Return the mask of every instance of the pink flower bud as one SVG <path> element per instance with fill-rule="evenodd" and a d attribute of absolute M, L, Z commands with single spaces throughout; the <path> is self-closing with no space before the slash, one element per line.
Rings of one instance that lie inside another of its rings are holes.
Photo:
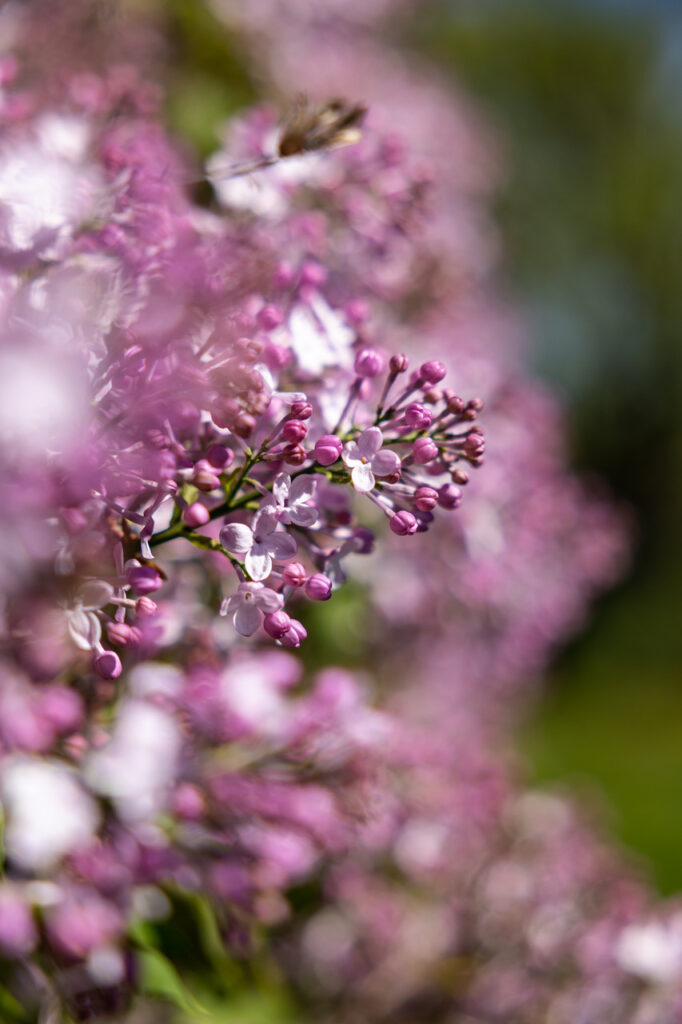
<path fill-rule="evenodd" d="M 232 431 L 240 438 L 245 439 L 249 437 L 253 431 L 256 425 L 256 420 L 251 414 L 241 411 L 234 419 L 231 424 Z"/>
<path fill-rule="evenodd" d="M 62 686 L 52 686 L 41 689 L 40 706 L 40 713 L 59 733 L 70 732 L 76 729 L 82 721 L 84 709 L 82 700 L 79 694 L 72 689 Z"/>
<path fill-rule="evenodd" d="M 299 562 L 290 562 L 282 569 L 282 576 L 283 582 L 287 585 L 295 587 L 299 587 L 303 586 L 306 580 L 306 572 L 304 566 Z"/>
<path fill-rule="evenodd" d="M 307 458 L 307 454 L 303 447 L 299 444 L 287 445 L 283 450 L 281 454 L 283 460 L 288 464 L 295 466 L 299 466 L 303 464 Z"/>
<path fill-rule="evenodd" d="M 146 596 L 142 596 L 135 602 L 135 612 L 140 617 L 150 617 L 156 615 L 158 611 L 158 606 L 152 599 Z"/>
<path fill-rule="evenodd" d="M 460 488 L 453 484 L 445 484 L 438 490 L 438 502 L 439 506 L 445 509 L 450 510 L 456 509 L 460 505 L 462 494 Z"/>
<path fill-rule="evenodd" d="M 416 440 L 413 445 L 413 454 L 416 461 L 421 464 L 426 464 L 433 461 L 438 455 L 439 451 L 438 447 L 432 439 L 428 437 L 421 437 Z"/>
<path fill-rule="evenodd" d="M 228 468 L 232 463 L 234 459 L 234 454 L 231 449 L 219 444 L 215 444 L 210 446 L 206 453 L 205 460 L 214 468 L 220 470 Z"/>
<path fill-rule="evenodd" d="M 279 308 L 273 305 L 266 305 L 261 309 L 257 315 L 257 320 L 258 326 L 265 330 L 272 330 L 277 327 L 282 323 L 283 317 Z"/>
<path fill-rule="evenodd" d="M 190 783 L 181 783 L 174 792 L 172 800 L 172 805 L 174 813 L 181 819 L 189 821 L 195 821 L 201 818 L 205 810 L 205 801 L 202 793 L 197 787 Z"/>
<path fill-rule="evenodd" d="M 317 288 L 325 282 L 327 278 L 327 271 L 321 264 L 311 261 L 306 261 L 303 265 L 301 269 L 300 281 L 302 285 L 310 285 Z"/>
<path fill-rule="evenodd" d="M 465 403 L 462 398 L 454 394 L 450 395 L 446 395 L 447 406 L 448 412 L 454 415 L 460 415 L 465 408 Z"/>
<path fill-rule="evenodd" d="M 0 950 L 5 957 L 12 958 L 22 957 L 30 952 L 36 944 L 38 937 L 36 925 L 30 909 L 19 897 L 10 892 L 0 895 Z"/>
<path fill-rule="evenodd" d="M 349 301 L 345 307 L 345 313 L 349 323 L 356 327 L 361 326 L 367 319 L 369 315 L 369 309 L 367 304 L 363 299 L 357 298 Z"/>
<path fill-rule="evenodd" d="M 96 672 L 104 679 L 109 680 L 118 678 L 122 671 L 122 665 L 119 656 L 113 651 L 104 650 L 93 658 L 93 666 Z"/>
<path fill-rule="evenodd" d="M 290 413 L 293 419 L 306 420 L 312 416 L 313 412 L 313 407 L 308 401 L 294 401 L 290 408 Z"/>
<path fill-rule="evenodd" d="M 430 512 L 436 507 L 439 502 L 439 492 L 433 488 L 428 486 L 421 486 L 416 489 L 414 499 L 415 505 L 420 512 Z"/>
<path fill-rule="evenodd" d="M 402 510 L 391 517 L 389 524 L 391 530 L 397 535 L 402 536 L 416 534 L 418 527 L 418 522 L 415 516 L 408 511 Z"/>
<path fill-rule="evenodd" d="M 272 342 L 268 342 L 265 347 L 264 354 L 264 361 L 271 370 L 276 371 L 284 369 L 291 362 L 292 354 L 291 350 L 284 346 L 275 344 Z"/>
<path fill-rule="evenodd" d="M 288 443 L 295 444 L 301 441 L 306 437 L 308 429 L 307 424 L 300 420 L 293 419 L 286 422 L 283 427 L 281 433 L 282 439 Z"/>
<path fill-rule="evenodd" d="M 399 374 L 407 371 L 409 365 L 409 361 L 406 355 L 402 354 L 395 354 L 391 356 L 389 364 L 391 374 Z"/>
<path fill-rule="evenodd" d="M 276 268 L 274 276 L 274 283 L 277 288 L 284 289 L 291 287 L 295 278 L 295 272 L 291 265 L 283 261 Z"/>
<path fill-rule="evenodd" d="M 133 589 L 139 594 L 143 595 L 151 593 L 159 589 L 163 584 L 163 580 L 157 569 L 152 566 L 142 565 L 129 567 L 126 574 L 128 582 Z"/>
<path fill-rule="evenodd" d="M 383 371 L 385 364 L 384 358 L 379 351 L 373 348 L 365 348 L 358 352 L 355 359 L 354 366 L 355 373 L 360 377 L 367 378 L 372 378 L 377 376 Z"/>
<path fill-rule="evenodd" d="M 305 585 L 305 593 L 311 600 L 320 601 L 326 601 L 331 597 L 332 589 L 332 580 L 324 574 L 317 573 L 310 576 Z"/>
<path fill-rule="evenodd" d="M 446 375 L 446 369 L 442 362 L 436 361 L 429 361 L 422 364 L 419 369 L 421 379 L 428 385 L 434 385 L 441 381 Z"/>
<path fill-rule="evenodd" d="M 280 638 L 283 645 L 290 648 L 298 648 L 307 636 L 307 632 L 303 626 L 298 620 L 292 619 L 290 626 L 286 633 Z"/>
<path fill-rule="evenodd" d="M 215 467 L 210 464 L 207 460 L 202 459 L 196 463 L 193 476 L 193 482 L 199 490 L 206 492 L 212 491 L 220 487 L 220 479 L 216 474 Z"/>
<path fill-rule="evenodd" d="M 189 527 L 193 529 L 205 525 L 210 519 L 210 514 L 208 509 L 200 502 L 194 502 L 183 510 L 182 517 L 183 522 Z"/>
<path fill-rule="evenodd" d="M 478 459 L 482 458 L 485 448 L 485 440 L 482 434 L 476 431 L 472 431 L 465 439 L 463 445 L 463 450 L 467 456 L 472 459 Z"/>
<path fill-rule="evenodd" d="M 341 454 L 343 447 L 343 443 L 339 437 L 333 435 L 325 435 L 316 442 L 314 449 L 314 456 L 317 462 L 323 466 L 328 466 L 337 461 Z"/>
<path fill-rule="evenodd" d="M 134 630 L 124 622 L 111 621 L 107 626 L 107 634 L 111 642 L 123 647 L 134 646 L 137 639 L 139 631 Z"/>
<path fill-rule="evenodd" d="M 264 615 L 263 624 L 264 631 L 275 640 L 280 640 L 291 627 L 292 621 L 287 613 L 281 610 Z"/>
<path fill-rule="evenodd" d="M 431 424 L 433 417 L 433 413 L 421 403 L 413 402 L 406 407 L 404 416 L 406 425 L 414 429 L 423 430 L 427 429 Z"/>

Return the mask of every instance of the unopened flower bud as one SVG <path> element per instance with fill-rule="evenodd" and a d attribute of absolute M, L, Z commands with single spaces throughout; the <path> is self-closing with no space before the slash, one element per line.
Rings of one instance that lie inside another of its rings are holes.
<path fill-rule="evenodd" d="M 287 613 L 282 610 L 279 610 L 265 615 L 263 621 L 263 627 L 266 633 L 275 640 L 281 640 L 291 627 L 292 621 Z"/>
<path fill-rule="evenodd" d="M 313 413 L 313 407 L 308 401 L 294 401 L 290 408 L 290 413 L 293 419 L 304 420 L 309 419 Z"/>
<path fill-rule="evenodd" d="M 301 269 L 300 281 L 302 285 L 310 285 L 316 288 L 323 284 L 327 278 L 327 271 L 321 264 L 311 261 L 306 261 L 303 265 Z"/>
<path fill-rule="evenodd" d="M 445 484 L 438 490 L 438 505 L 445 509 L 452 510 L 460 506 L 462 496 L 460 488 L 453 484 Z"/>
<path fill-rule="evenodd" d="M 358 352 L 355 359 L 354 366 L 355 373 L 360 377 L 365 378 L 372 378 L 377 376 L 383 371 L 385 364 L 384 358 L 379 351 L 373 348 L 365 348 Z"/>
<path fill-rule="evenodd" d="M 307 632 L 301 623 L 297 620 L 291 618 L 291 623 L 289 628 L 280 639 L 281 643 L 286 647 L 291 648 L 298 648 L 307 636 Z"/>
<path fill-rule="evenodd" d="M 159 589 L 163 584 L 163 579 L 161 575 L 154 566 L 140 565 L 134 565 L 127 569 L 126 576 L 129 584 L 137 593 L 142 595 L 151 593 Z"/>
<path fill-rule="evenodd" d="M 299 562 L 290 562 L 282 569 L 282 576 L 283 582 L 287 585 L 295 587 L 302 587 L 306 580 L 306 571 L 304 566 Z"/>
<path fill-rule="evenodd" d="M 389 366 L 391 374 L 396 375 L 407 371 L 409 365 L 409 361 L 406 355 L 402 354 L 393 354 L 390 359 Z"/>
<path fill-rule="evenodd" d="M 456 484 L 463 486 L 468 483 L 469 477 L 467 473 L 462 469 L 456 468 L 458 469 L 453 470 L 451 474 L 453 482 Z"/>
<path fill-rule="evenodd" d="M 282 459 L 288 464 L 295 466 L 299 466 L 303 464 L 307 458 L 307 454 L 303 447 L 299 444 L 295 444 L 293 445 L 287 445 L 283 450 L 281 454 Z"/>
<path fill-rule="evenodd" d="M 308 429 L 307 425 L 302 420 L 293 419 L 286 422 L 282 428 L 281 435 L 283 440 L 290 444 L 295 444 L 301 441 L 306 437 Z"/>
<path fill-rule="evenodd" d="M 182 518 L 183 522 L 189 527 L 193 529 L 205 525 L 210 519 L 210 514 L 207 508 L 200 502 L 195 502 L 183 509 Z"/>
<path fill-rule="evenodd" d="M 242 410 L 234 419 L 231 424 L 232 431 L 240 438 L 245 439 L 251 435 L 256 425 L 256 420 L 252 415 Z"/>
<path fill-rule="evenodd" d="M 439 492 L 434 488 L 427 486 L 419 486 L 415 492 L 414 500 L 416 508 L 421 512 L 431 512 L 437 505 L 439 501 Z"/>
<path fill-rule="evenodd" d="M 369 311 L 367 303 L 363 299 L 357 298 L 349 301 L 346 305 L 344 310 L 349 323 L 356 327 L 361 326 L 367 319 L 369 315 Z"/>
<path fill-rule="evenodd" d="M 442 362 L 436 361 L 429 361 L 422 364 L 419 369 L 421 379 L 428 385 L 434 385 L 440 382 L 446 375 L 446 369 Z"/>
<path fill-rule="evenodd" d="M 329 577 L 322 573 L 318 573 L 310 576 L 305 584 L 305 593 L 311 600 L 320 601 L 326 601 L 331 597 L 332 589 L 332 582 Z"/>
<path fill-rule="evenodd" d="M 227 469 L 232 463 L 234 459 L 234 454 L 232 450 L 220 444 L 215 444 L 210 446 L 206 453 L 206 461 L 214 468 L 220 470 Z"/>
<path fill-rule="evenodd" d="M 412 402 L 406 407 L 404 416 L 406 425 L 415 429 L 422 430 L 428 429 L 431 424 L 433 417 L 433 413 L 422 404 L 417 402 Z"/>
<path fill-rule="evenodd" d="M 417 462 L 424 465 L 433 461 L 437 456 L 439 452 L 438 447 L 430 437 L 421 437 L 415 441 L 412 448 L 414 457 Z"/>
<path fill-rule="evenodd" d="M 107 626 L 107 634 L 111 642 L 123 647 L 134 646 L 136 640 L 139 636 L 139 631 L 134 629 L 125 622 L 112 621 Z"/>
<path fill-rule="evenodd" d="M 257 319 L 258 326 L 265 330 L 271 330 L 279 326 L 282 322 L 282 314 L 278 307 L 271 305 L 266 305 L 258 312 Z"/>
<path fill-rule="evenodd" d="M 402 510 L 392 516 L 389 523 L 391 531 L 400 536 L 411 535 L 416 534 L 418 527 L 418 522 L 415 516 L 408 511 Z"/>
<path fill-rule="evenodd" d="M 341 454 L 343 447 L 343 442 L 335 435 L 325 435 L 316 442 L 313 453 L 316 460 L 321 466 L 328 466 L 337 461 Z"/>
<path fill-rule="evenodd" d="M 453 394 L 454 395 L 446 397 L 448 412 L 454 415 L 460 415 L 465 408 L 465 402 L 461 397 Z"/>
<path fill-rule="evenodd" d="M 423 400 L 429 404 L 434 405 L 440 402 L 443 397 L 443 393 L 441 389 L 435 388 L 430 388 L 423 392 Z"/>
<path fill-rule="evenodd" d="M 140 596 L 135 604 L 135 612 L 140 617 L 150 617 L 154 615 L 158 612 L 158 606 L 152 599 L 146 596 Z"/>
<path fill-rule="evenodd" d="M 205 803 L 204 796 L 198 788 L 190 783 L 181 783 L 174 792 L 172 800 L 172 807 L 174 812 L 179 818 L 189 821 L 195 821 L 201 818 L 205 810 Z"/>
<path fill-rule="evenodd" d="M 196 463 L 193 475 L 193 482 L 198 489 L 205 492 L 210 492 L 220 487 L 220 480 L 213 466 L 206 460 L 202 459 Z"/>
<path fill-rule="evenodd" d="M 117 653 L 109 650 L 104 650 L 93 658 L 93 666 L 96 672 L 104 679 L 109 680 L 118 678 L 122 671 L 122 663 Z"/>

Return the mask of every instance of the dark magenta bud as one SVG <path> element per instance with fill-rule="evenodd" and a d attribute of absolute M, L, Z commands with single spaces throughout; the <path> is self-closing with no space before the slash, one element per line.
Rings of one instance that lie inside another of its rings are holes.
<path fill-rule="evenodd" d="M 322 573 L 318 573 L 310 576 L 305 584 L 305 593 L 311 600 L 320 601 L 326 601 L 331 597 L 332 591 L 332 582 L 329 577 Z"/>
<path fill-rule="evenodd" d="M 341 454 L 343 447 L 343 442 L 335 435 L 325 435 L 316 442 L 313 453 L 316 460 L 321 466 L 328 466 L 337 461 Z"/>
<path fill-rule="evenodd" d="M 395 375 L 408 371 L 409 361 L 406 355 L 402 354 L 395 354 L 391 356 L 389 364 L 390 372 Z"/>
<path fill-rule="evenodd" d="M 359 377 L 366 378 L 372 378 L 378 375 L 384 370 L 385 364 L 384 358 L 379 351 L 373 348 L 365 348 L 358 352 L 355 358 L 354 367 L 355 372 Z"/>
<path fill-rule="evenodd" d="M 118 678 L 122 671 L 122 666 L 120 658 L 116 652 L 105 650 L 95 656 L 93 660 L 93 666 L 95 670 L 103 679 L 110 680 Z"/>
<path fill-rule="evenodd" d="M 436 507 L 439 502 L 439 492 L 434 488 L 427 486 L 421 486 L 417 488 L 414 498 L 415 505 L 420 512 L 430 512 Z"/>
<path fill-rule="evenodd" d="M 390 529 L 397 535 L 401 536 L 412 535 L 416 533 L 418 528 L 418 522 L 415 516 L 409 511 L 402 510 L 392 516 L 389 523 Z"/>
<path fill-rule="evenodd" d="M 301 441 L 306 437 L 308 429 L 307 425 L 302 421 L 297 419 L 293 419 L 286 422 L 282 428 L 281 435 L 284 441 L 291 444 L 295 444 Z"/>
<path fill-rule="evenodd" d="M 142 565 L 132 566 L 127 570 L 126 576 L 130 585 L 137 593 L 142 595 L 151 593 L 159 589 L 163 584 L 163 578 L 156 568 L 152 566 Z"/>
<path fill-rule="evenodd" d="M 288 464 L 295 466 L 299 466 L 303 464 L 307 458 L 307 454 L 303 447 L 299 444 L 294 444 L 292 445 L 287 445 L 283 450 L 281 454 L 282 459 Z"/>
<path fill-rule="evenodd" d="M 446 369 L 444 364 L 438 361 L 429 361 L 422 364 L 419 369 L 420 376 L 423 381 L 430 385 L 434 385 L 440 382 L 446 375 Z"/>
<path fill-rule="evenodd" d="M 287 585 L 295 587 L 299 587 L 303 586 L 306 580 L 306 572 L 304 566 L 299 562 L 290 562 L 282 569 L 282 576 L 283 582 Z"/>
<path fill-rule="evenodd" d="M 433 461 L 438 455 L 439 451 L 438 447 L 430 437 L 421 437 L 416 440 L 413 445 L 413 453 L 415 460 L 419 463 L 424 465 Z"/>
<path fill-rule="evenodd" d="M 287 613 L 281 610 L 264 615 L 263 625 L 265 632 L 271 637 L 276 640 L 281 640 L 291 627 L 292 621 Z"/>
<path fill-rule="evenodd" d="M 313 413 L 313 407 L 308 401 L 294 401 L 290 408 L 290 414 L 293 419 L 304 420 L 309 419 Z"/>
<path fill-rule="evenodd" d="M 453 484 L 445 484 L 438 490 L 438 503 L 440 507 L 450 510 L 455 509 L 460 506 L 462 494 L 460 488 Z"/>

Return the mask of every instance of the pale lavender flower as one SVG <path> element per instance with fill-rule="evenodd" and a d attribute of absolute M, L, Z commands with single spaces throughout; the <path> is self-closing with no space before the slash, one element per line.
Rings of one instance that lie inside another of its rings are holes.
<path fill-rule="evenodd" d="M 361 434 L 357 441 L 350 441 L 345 444 L 342 453 L 342 460 L 351 471 L 351 480 L 354 487 L 359 493 L 367 493 L 373 489 L 376 483 L 375 476 L 384 477 L 392 475 L 400 469 L 400 459 L 394 451 L 382 449 L 383 439 L 382 431 L 377 427 L 370 427 Z"/>
<path fill-rule="evenodd" d="M 275 478 L 272 485 L 272 497 L 264 499 L 261 505 L 261 510 L 268 513 L 284 525 L 295 525 L 303 527 L 311 527 L 317 522 L 318 516 L 317 509 L 310 503 L 314 497 L 317 484 L 316 479 L 308 474 L 298 476 L 293 481 L 287 473 L 280 473 Z"/>
<path fill-rule="evenodd" d="M 288 561 L 296 555 L 297 547 L 295 539 L 285 532 L 277 531 L 278 519 L 268 508 L 256 514 L 253 521 L 253 528 L 237 523 L 226 524 L 220 531 L 220 541 L 227 551 L 243 559 L 247 571 L 254 582 L 266 579 L 271 573 L 274 561 Z"/>
<path fill-rule="evenodd" d="M 264 615 L 277 611 L 282 607 L 283 599 L 281 595 L 259 582 L 248 583 L 243 581 L 239 586 L 236 594 L 232 595 L 225 603 L 225 613 L 233 615 L 234 628 L 243 636 L 251 636 L 259 629 Z"/>

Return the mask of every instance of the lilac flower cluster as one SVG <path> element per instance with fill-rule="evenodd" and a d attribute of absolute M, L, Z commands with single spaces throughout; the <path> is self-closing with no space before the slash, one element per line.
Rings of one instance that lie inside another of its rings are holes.
<path fill-rule="evenodd" d="M 368 704 L 359 680 L 331 669 L 304 682 L 301 666 L 280 648 L 298 648 L 307 634 L 292 608 L 328 599 L 345 578 L 347 557 L 371 552 L 375 535 L 354 517 L 355 504 L 401 539 L 428 529 L 437 511 L 457 508 L 467 467 L 480 465 L 484 444 L 477 422 L 482 403 L 444 388 L 444 363 L 387 353 L 398 331 L 387 306 L 373 318 L 357 267 L 325 266 L 311 216 L 284 204 L 276 222 L 256 211 L 220 213 L 193 204 L 185 184 L 190 175 L 160 126 L 155 96 L 130 69 L 115 67 L 64 76 L 48 100 L 19 60 L 3 64 L 3 141 L 0 153 L 2 362 L 0 428 L 2 459 L 3 650 L 0 665 L 0 796 L 3 812 L 3 879 L 0 885 L 0 949 L 9 965 L 8 988 L 30 1015 L 66 1012 L 83 1020 L 121 1009 L 138 981 L 140 927 L 169 913 L 176 888 L 215 900 L 228 945 L 243 946 L 253 920 L 275 924 L 286 914 L 286 888 L 358 840 L 363 805 L 375 796 L 383 746 L 390 745 L 398 723 Z M 247 653 L 241 638 L 258 634 L 272 649 Z M 337 156 L 314 152 L 309 160 L 334 165 Z M 13 26 L 30 38 L 31 21 Z"/>

